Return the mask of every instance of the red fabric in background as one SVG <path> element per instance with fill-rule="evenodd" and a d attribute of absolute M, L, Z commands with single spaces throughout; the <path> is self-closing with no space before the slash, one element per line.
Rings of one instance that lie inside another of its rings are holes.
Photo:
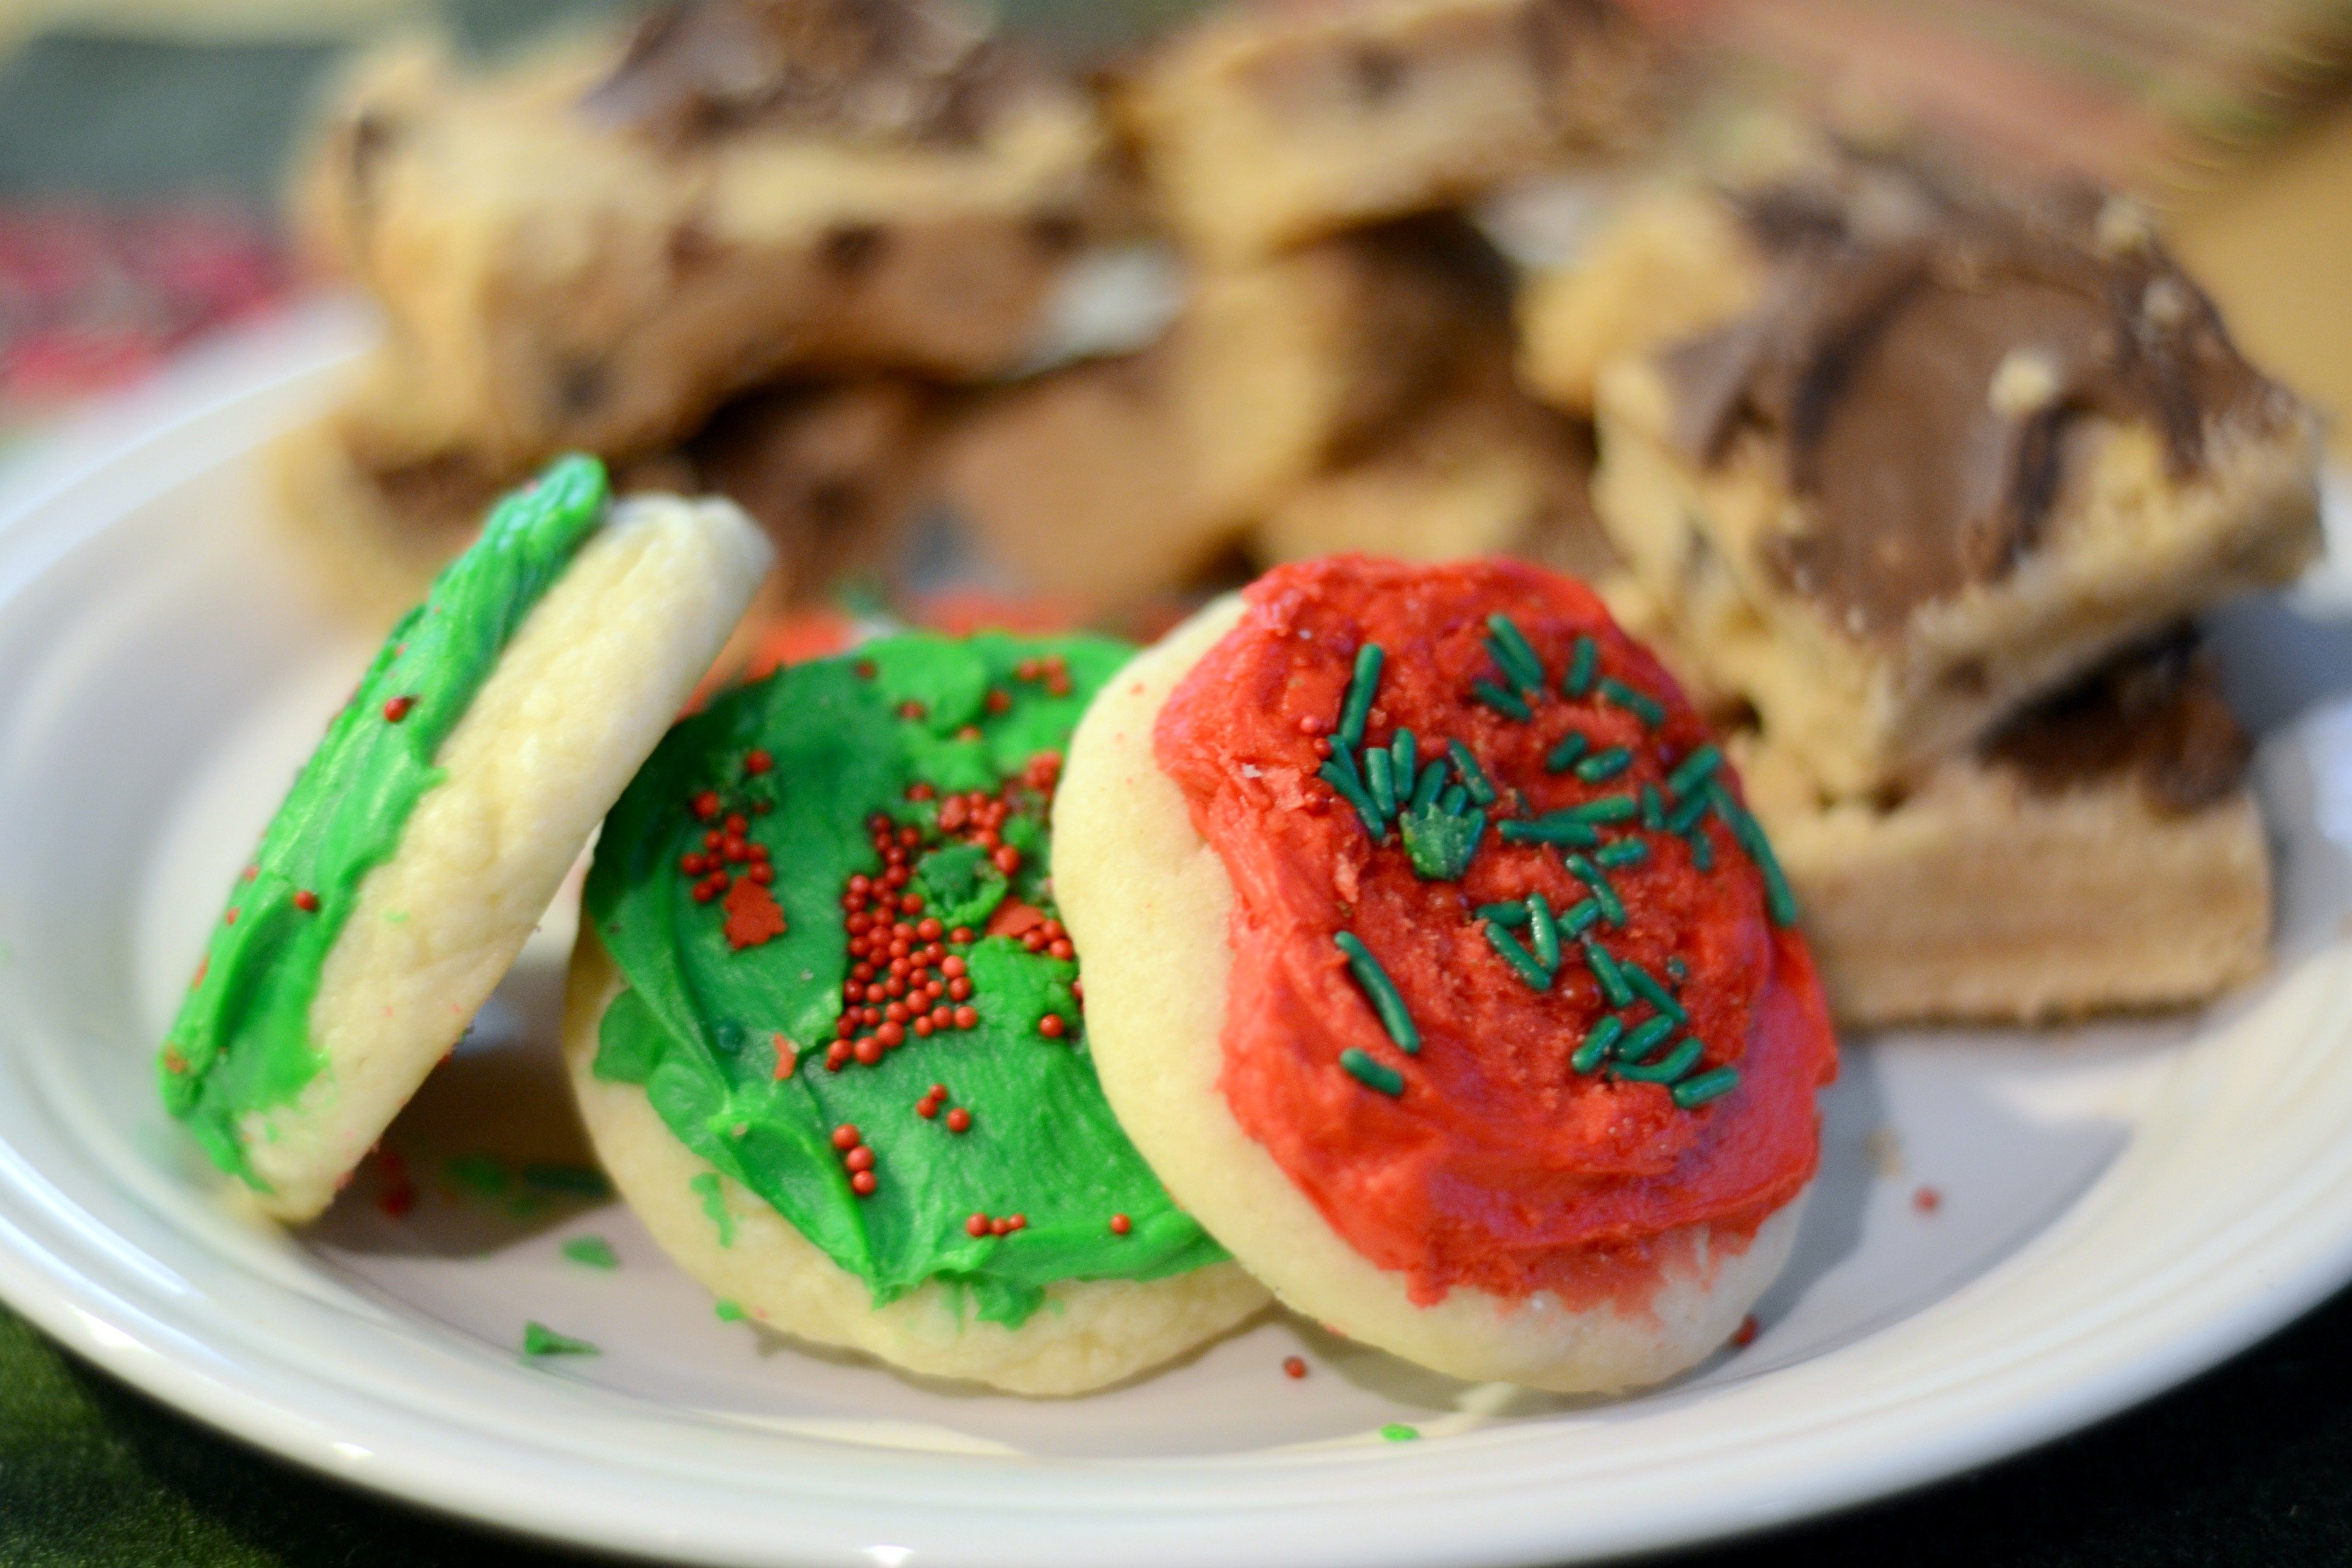
<path fill-rule="evenodd" d="M 0 206 L 0 425 L 18 425 L 142 377 L 174 351 L 209 330 L 261 312 L 286 294 L 289 274 L 283 249 L 265 225 L 236 212 L 189 206 L 115 210 L 75 205 Z"/>

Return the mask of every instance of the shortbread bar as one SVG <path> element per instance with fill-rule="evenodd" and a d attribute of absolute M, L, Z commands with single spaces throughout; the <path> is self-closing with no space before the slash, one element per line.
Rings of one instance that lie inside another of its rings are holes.
<path fill-rule="evenodd" d="M 2269 868 L 2261 816 L 2243 775 L 2249 748 L 2203 661 L 2182 637 L 2111 663 L 2063 695 L 2028 710 L 1973 752 L 1937 764 L 1907 794 L 1833 800 L 1788 752 L 1752 742 L 1738 747 L 1747 792 L 1799 897 L 1808 934 L 1838 1019 L 1852 1027 L 1937 1021 L 2026 1022 L 2200 1002 L 2263 970 L 2272 920 Z"/>
<path fill-rule="evenodd" d="M 1224 265 L 1368 221 L 1454 205 L 1504 180 L 1573 158 L 1614 156 L 1642 142 L 1657 117 L 1664 73 L 1658 46 L 1610 0 L 1278 0 L 1222 9 L 1171 41 L 1144 70 L 1131 107 L 1146 158 L 1175 226 L 1196 252 Z"/>
<path fill-rule="evenodd" d="M 2292 580 L 2317 551 L 2316 422 L 2307 409 L 2238 355 L 2210 303 L 2126 207 L 2043 196 L 1997 202 L 1906 169 L 1849 161 L 1840 180 L 1713 196 L 1738 218 L 1757 304 L 1694 336 L 1607 362 L 1596 377 L 1601 462 L 1594 495 L 1605 526 L 1711 678 L 1749 698 L 1771 736 L 1838 795 L 1855 795 L 1915 776 L 2118 647 L 2224 595 Z"/>
<path fill-rule="evenodd" d="M 1048 374 L 988 400 L 949 439 L 941 465 L 946 497 L 992 553 L 1045 590 L 1097 606 L 1164 590 L 1240 539 L 1245 529 L 1319 476 L 1362 462 L 1463 388 L 1507 380 L 1511 340 L 1507 274 L 1495 251 L 1460 219 L 1439 215 L 1378 226 L 1202 279 L 1168 337 L 1136 356 Z"/>
<path fill-rule="evenodd" d="M 1263 565 L 1349 551 L 1423 562 L 1516 553 L 1594 582 L 1618 570 L 1614 552 L 1592 515 L 1589 490 L 1591 459 L 1590 430 L 1535 404 L 1507 384 L 1465 388 L 1419 416 L 1410 427 L 1360 460 L 1314 477 L 1277 500 L 1251 531 L 1250 552 Z"/>
<path fill-rule="evenodd" d="M 343 420 L 343 444 L 365 473 L 456 462 L 506 479 L 567 447 L 625 458 L 675 444 L 732 395 L 782 376 L 887 369 L 964 380 L 1015 369 L 1039 337 L 1052 290 L 1089 230 L 1104 133 L 1084 94 L 1014 53 L 954 0 L 690 0 L 648 17 L 625 47 L 588 50 L 487 79 L 467 79 L 412 53 L 366 73 L 338 109 L 299 186 L 309 247 L 377 298 L 389 329 Z"/>

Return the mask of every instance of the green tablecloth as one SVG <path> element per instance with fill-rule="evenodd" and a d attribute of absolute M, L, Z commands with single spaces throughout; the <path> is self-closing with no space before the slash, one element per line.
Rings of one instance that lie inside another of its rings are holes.
<path fill-rule="evenodd" d="M 2065 1444 L 1915 1497 L 1692 1560 L 1714 1563 L 1801 1563 L 1811 1568 L 1954 1564 L 2197 1564 L 2199 1568 L 2352 1562 L 2352 1306 L 2347 1294 L 2277 1339 L 2164 1400 Z M 524 1564 L 585 1561 L 423 1515 L 310 1476 L 216 1436 L 64 1354 L 16 1318 L 0 1310 L 0 1568 L 330 1564 L 405 1568 L 481 1560 Z M 333 54 L 322 46 L 252 44 L 198 48 L 52 36 L 0 62 L 0 197 L 205 195 L 266 203 L 306 91 Z M 452 0 L 452 16 L 465 37 L 495 43 L 551 13 L 618 0 Z M 1016 7 L 1080 18 L 1105 0 L 1013 0 Z M 1148 0 L 1148 8 L 1172 11 L 1192 0 Z"/>

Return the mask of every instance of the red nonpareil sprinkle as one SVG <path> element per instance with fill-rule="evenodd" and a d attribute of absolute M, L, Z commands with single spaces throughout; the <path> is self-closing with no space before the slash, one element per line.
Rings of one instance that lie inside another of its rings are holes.
<path fill-rule="evenodd" d="M 858 659 L 853 666 L 854 672 L 860 679 L 872 680 L 877 673 L 877 668 L 871 659 Z"/>
<path fill-rule="evenodd" d="M 825 1065 L 828 1071 L 836 1072 L 842 1071 L 849 1060 L 851 1048 L 846 1040 L 837 1040 L 827 1047 Z"/>
<path fill-rule="evenodd" d="M 754 877 L 735 882 L 727 893 L 724 907 L 727 916 L 723 932 L 733 951 L 761 945 L 786 931 L 788 927 L 783 914 L 765 883 Z"/>
<path fill-rule="evenodd" d="M 926 781 L 919 781 L 908 785 L 905 793 L 908 800 L 918 803 L 928 803 L 937 797 L 937 787 Z"/>
<path fill-rule="evenodd" d="M 868 1036 L 857 1040 L 853 1047 L 853 1055 L 861 1065 L 871 1066 L 878 1064 L 884 1053 L 884 1042 L 877 1036 Z M 897 1025 L 887 1025 L 887 1028 L 898 1028 Z"/>
<path fill-rule="evenodd" d="M 743 770 L 747 776 L 761 776 L 770 772 L 773 765 L 772 754 L 763 749 L 755 749 L 747 753 L 743 765 Z"/>
<path fill-rule="evenodd" d="M 961 944 L 969 944 L 976 941 L 976 933 L 969 926 L 957 926 L 950 934 L 949 941 Z"/>
<path fill-rule="evenodd" d="M 1003 845 L 995 849 L 990 858 L 996 869 L 1009 877 L 1017 872 L 1022 863 L 1022 855 L 1018 848 L 1009 845 Z"/>
<path fill-rule="evenodd" d="M 969 1005 L 956 1007 L 952 1016 L 952 1020 L 956 1028 L 960 1030 L 969 1030 L 976 1027 L 979 1018 L 975 1008 Z"/>
<path fill-rule="evenodd" d="M 776 1055 L 776 1061 L 773 1077 L 778 1080 L 791 1079 L 796 1067 L 797 1052 L 787 1037 L 779 1031 L 771 1037 Z"/>
<path fill-rule="evenodd" d="M 258 867 L 250 865 L 242 872 L 242 879 L 248 882 L 253 881 L 258 875 Z"/>
<path fill-rule="evenodd" d="M 223 924 L 234 926 L 240 911 L 232 906 L 226 910 L 223 919 Z"/>
<path fill-rule="evenodd" d="M 190 983 L 190 989 L 194 990 L 202 984 L 208 972 L 209 952 L 201 955 Z"/>
<path fill-rule="evenodd" d="M 162 1049 L 162 1058 L 166 1070 L 174 1075 L 184 1074 L 189 1070 L 189 1063 L 182 1051 L 174 1045 L 167 1043 Z"/>
<path fill-rule="evenodd" d="M 1003 1217 L 993 1217 L 989 1222 L 989 1232 L 993 1236 L 1002 1237 L 1009 1233 L 1011 1228 L 1009 1221 Z"/>
<path fill-rule="evenodd" d="M 398 695 L 387 700 L 383 705 L 383 711 L 384 719 L 389 722 L 397 723 L 403 721 L 414 709 L 415 699 L 413 695 Z"/>
<path fill-rule="evenodd" d="M 917 1102 L 916 1109 L 918 1114 L 927 1120 L 938 1119 L 940 1110 L 940 1103 L 937 1099 L 927 1097 Z"/>
<path fill-rule="evenodd" d="M 1116 1213 L 1110 1218 L 1108 1226 L 1112 1235 L 1126 1236 L 1132 1230 L 1132 1222 L 1129 1215 L 1123 1213 Z"/>
<path fill-rule="evenodd" d="M 967 1131 L 972 1122 L 969 1110 L 958 1107 L 948 1111 L 945 1123 L 950 1132 L 960 1134 Z"/>
<path fill-rule="evenodd" d="M 831 1140 L 834 1147 L 838 1151 L 845 1152 L 859 1145 L 863 1141 L 859 1129 L 854 1124 L 845 1122 L 836 1126 L 832 1131 Z"/>
<path fill-rule="evenodd" d="M 845 1167 L 853 1173 L 870 1171 L 875 1163 L 872 1148 L 862 1144 L 848 1151 L 844 1161 Z"/>
<path fill-rule="evenodd" d="M 298 909 L 305 912 L 316 912 L 321 905 L 317 894 L 309 889 L 300 889 L 294 892 L 292 901 Z"/>
<path fill-rule="evenodd" d="M 1046 949 L 1049 956 L 1057 960 L 1067 961 L 1075 958 L 1074 945 L 1066 938 L 1051 942 Z"/>
<path fill-rule="evenodd" d="M 689 810 L 696 818 L 706 821 L 711 820 L 719 814 L 721 804 L 716 792 L 706 790 L 693 797 L 689 804 Z"/>
<path fill-rule="evenodd" d="M 1922 1214 L 1933 1214 L 1941 1207 L 1942 1195 L 1937 1188 L 1931 1185 L 1922 1185 L 1914 1192 L 1912 1202 L 1916 1210 Z"/>
<path fill-rule="evenodd" d="M 1730 1342 L 1736 1347 L 1744 1348 L 1753 1343 L 1760 1331 L 1760 1326 L 1758 1320 L 1752 1313 L 1743 1318 L 1731 1338 Z"/>
<path fill-rule="evenodd" d="M 1000 689 L 991 689 L 986 695 L 985 705 L 989 712 L 1002 715 L 1012 708 L 1012 699 L 1008 693 Z"/>
<path fill-rule="evenodd" d="M 987 934 L 993 936 L 1020 936 L 1043 923 L 1045 917 L 1040 910 L 1016 900 L 1008 900 L 1000 905 L 988 922 Z"/>
<path fill-rule="evenodd" d="M 965 1223 L 965 1228 L 969 1236 L 979 1237 L 989 1235 L 991 1231 L 991 1224 L 989 1216 L 982 1213 L 976 1212 L 970 1215 Z"/>
<path fill-rule="evenodd" d="M 1286 1376 L 1294 1380 L 1303 1380 L 1307 1374 L 1308 1368 L 1303 1358 L 1295 1355 L 1285 1358 L 1282 1363 L 1282 1369 Z"/>
<path fill-rule="evenodd" d="M 858 1196 L 869 1196 L 876 1191 L 878 1184 L 875 1173 L 869 1170 L 858 1170 L 850 1177 L 850 1186 Z"/>
<path fill-rule="evenodd" d="M 1058 1015 L 1047 1014 L 1040 1019 L 1037 1027 L 1039 1034 L 1046 1038 L 1056 1039 L 1063 1037 L 1066 1031 L 1066 1023 Z"/>
<path fill-rule="evenodd" d="M 928 710 L 921 702 L 910 699 L 900 703 L 897 711 L 898 716 L 903 720 L 913 721 L 924 719 Z"/>
<path fill-rule="evenodd" d="M 1016 1232 L 1025 1228 L 1026 1223 L 1025 1215 L 1016 1213 L 1010 1216 L 1007 1222 L 1008 1229 Z"/>

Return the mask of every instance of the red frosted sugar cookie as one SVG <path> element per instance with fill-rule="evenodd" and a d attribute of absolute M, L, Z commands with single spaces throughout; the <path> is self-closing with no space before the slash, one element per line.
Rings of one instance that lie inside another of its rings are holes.
<path fill-rule="evenodd" d="M 1107 687 L 1075 737 L 1056 815 L 1058 897 L 1087 965 L 1089 1022 L 1102 1082 L 1123 1125 L 1180 1203 L 1290 1304 L 1358 1338 L 1445 1372 L 1571 1391 L 1621 1388 L 1672 1376 L 1724 1342 L 1785 1261 L 1818 1150 L 1814 1090 L 1834 1073 L 1834 1042 L 1784 882 L 1705 725 L 1658 665 L 1579 583 L 1513 563 L 1422 567 L 1343 557 L 1282 568 L 1172 635 Z"/>

